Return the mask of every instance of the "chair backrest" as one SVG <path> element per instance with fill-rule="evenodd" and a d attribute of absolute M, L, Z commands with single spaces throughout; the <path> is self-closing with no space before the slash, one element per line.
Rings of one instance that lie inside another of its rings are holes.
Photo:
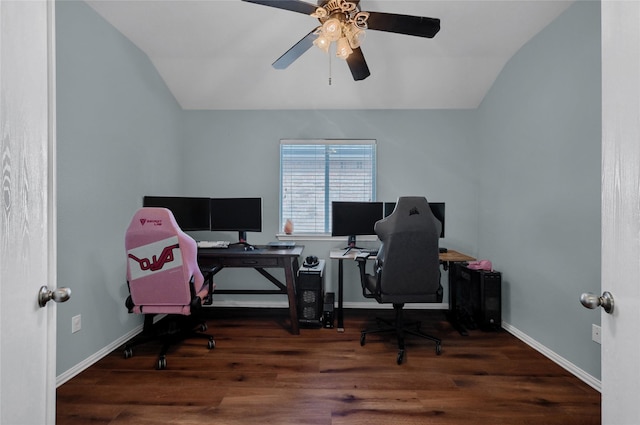
<path fill-rule="evenodd" d="M 197 264 L 197 246 L 195 241 L 180 229 L 171 211 L 165 208 L 154 208 L 146 207 L 140 209 L 134 214 L 125 236 L 125 247 L 127 255 L 127 277 L 131 298 L 134 305 L 133 311 L 139 313 L 174 313 L 189 314 L 189 307 L 194 295 L 194 288 L 200 288 L 205 280 Z"/>
<path fill-rule="evenodd" d="M 441 293 L 438 244 L 441 224 L 432 213 L 426 198 L 422 197 L 400 197 L 392 214 L 376 223 L 375 230 L 382 243 L 378 255 L 382 265 L 380 278 L 381 298 L 383 302 L 401 303 L 406 302 L 441 302 Z"/>

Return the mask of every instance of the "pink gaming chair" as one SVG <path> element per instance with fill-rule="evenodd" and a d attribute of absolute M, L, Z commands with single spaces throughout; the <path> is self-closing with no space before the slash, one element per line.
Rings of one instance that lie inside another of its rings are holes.
<path fill-rule="evenodd" d="M 205 279 L 197 263 L 197 246 L 195 241 L 180 229 L 171 211 L 165 208 L 141 208 L 135 213 L 126 232 L 125 245 L 127 256 L 127 280 L 130 294 L 125 303 L 130 313 L 145 314 L 145 321 L 143 333 L 124 346 L 124 357 L 129 359 L 133 354 L 132 347 L 153 339 L 163 339 L 164 343 L 158 359 L 157 369 L 166 369 L 166 354 L 170 346 L 188 337 L 199 337 L 208 339 L 208 349 L 215 348 L 215 342 L 212 336 L 203 333 L 207 328 L 204 321 L 198 321 L 195 317 L 203 304 L 211 304 L 214 286 L 211 278 Z M 167 318 L 160 321 L 154 325 L 153 317 L 157 314 L 168 314 Z M 169 322 L 170 326 L 168 331 L 160 326 Z"/>

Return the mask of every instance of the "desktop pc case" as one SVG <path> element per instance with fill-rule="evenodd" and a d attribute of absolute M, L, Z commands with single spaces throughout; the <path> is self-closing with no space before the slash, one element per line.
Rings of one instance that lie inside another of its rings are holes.
<path fill-rule="evenodd" d="M 458 294 L 457 305 L 462 311 L 463 324 L 470 329 L 497 330 L 501 329 L 501 273 L 496 271 L 476 270 L 468 268 L 465 266 L 460 266 L 456 276 L 457 294 Z"/>
<path fill-rule="evenodd" d="M 324 308 L 322 318 L 324 328 L 334 328 L 334 315 L 335 297 L 335 293 L 331 292 L 326 292 L 324 299 Z"/>
<path fill-rule="evenodd" d="M 323 325 L 322 318 L 324 306 L 324 274 L 325 260 L 318 260 L 318 264 L 312 267 L 305 265 L 299 269 L 296 284 L 296 292 L 298 319 L 300 327 L 320 327 Z"/>

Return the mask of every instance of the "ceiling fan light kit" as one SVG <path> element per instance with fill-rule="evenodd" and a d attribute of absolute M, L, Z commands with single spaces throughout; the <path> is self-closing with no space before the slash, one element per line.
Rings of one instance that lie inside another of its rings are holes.
<path fill-rule="evenodd" d="M 346 60 L 351 53 L 353 53 L 353 51 L 350 46 L 349 43 L 346 38 L 343 37 L 338 40 L 336 44 L 336 56 L 342 59 Z"/>
<path fill-rule="evenodd" d="M 298 0 L 243 0 L 243 1 L 305 14 L 309 15 L 319 20 L 320 25 L 310 32 L 271 65 L 277 69 L 285 69 L 313 45 L 328 53 L 332 43 L 336 44 L 336 55 L 340 58 L 345 59 L 355 81 L 362 80 L 369 76 L 370 72 L 360 47 L 368 29 L 409 35 L 430 38 L 434 37 L 440 29 L 440 19 L 379 12 L 369 12 L 361 11 L 359 7 L 359 0 L 319 0 L 318 6 Z"/>
<path fill-rule="evenodd" d="M 352 49 L 358 48 L 363 40 L 369 16 L 369 12 L 361 12 L 356 3 L 345 0 L 330 0 L 323 5 L 317 8 L 311 15 L 319 20 L 322 25 L 317 28 L 315 33 L 317 37 L 313 44 L 322 50 L 328 52 L 332 42 L 336 42 L 336 56 L 342 59 L 346 59 L 353 51 Z"/>

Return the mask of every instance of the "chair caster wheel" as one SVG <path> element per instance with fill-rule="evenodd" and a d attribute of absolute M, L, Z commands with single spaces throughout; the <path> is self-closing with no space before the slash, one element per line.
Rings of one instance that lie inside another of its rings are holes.
<path fill-rule="evenodd" d="M 131 358 L 133 356 L 133 352 L 132 348 L 128 347 L 126 349 L 125 347 L 123 354 L 125 359 Z"/>
<path fill-rule="evenodd" d="M 167 364 L 165 356 L 161 356 L 158 360 L 157 366 L 157 370 L 161 370 L 166 369 Z"/>
<path fill-rule="evenodd" d="M 400 365 L 403 363 L 404 358 L 404 354 L 405 354 L 404 350 L 399 350 L 397 357 L 397 364 Z"/>
<path fill-rule="evenodd" d="M 208 340 L 208 342 L 207 346 L 209 350 L 215 348 L 215 340 L 212 338 Z"/>
<path fill-rule="evenodd" d="M 200 328 L 199 326 L 201 332 L 206 332 L 208 328 L 207 324 L 205 323 L 200 324 Z"/>
<path fill-rule="evenodd" d="M 436 347 L 436 353 L 437 355 L 441 355 L 442 351 L 442 349 L 441 344 L 437 344 Z"/>
<path fill-rule="evenodd" d="M 366 339 L 366 333 L 364 331 L 361 333 L 360 340 L 360 345 L 363 346 L 365 345 Z"/>

